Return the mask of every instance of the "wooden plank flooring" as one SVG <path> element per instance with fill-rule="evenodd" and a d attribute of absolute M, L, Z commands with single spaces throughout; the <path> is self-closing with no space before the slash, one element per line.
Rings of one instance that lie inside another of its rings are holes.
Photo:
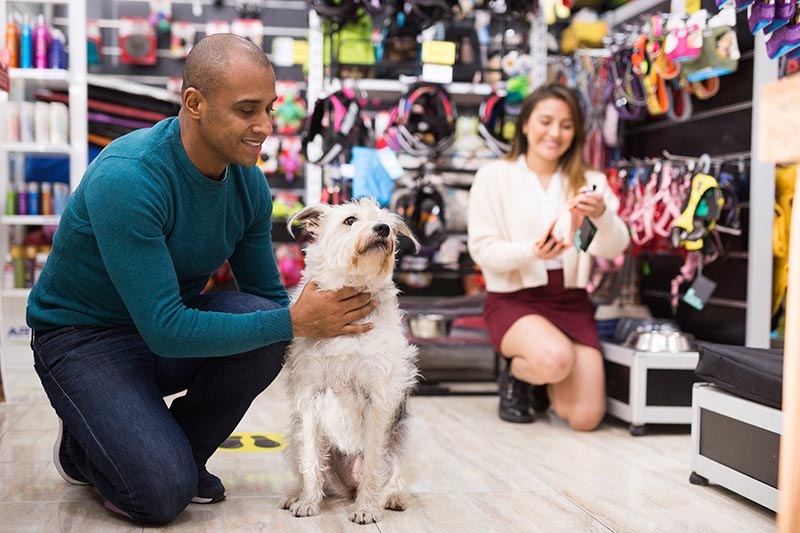
<path fill-rule="evenodd" d="M 375 532 L 387 533 L 556 532 L 766 532 L 775 530 L 775 514 L 720 487 L 697 487 L 688 483 L 690 468 L 690 438 L 688 427 L 657 429 L 642 437 L 630 437 L 625 425 L 610 420 L 592 433 L 575 433 L 554 417 L 540 418 L 532 425 L 513 425 L 498 420 L 497 399 L 491 396 L 414 397 L 411 401 L 414 424 L 410 461 L 412 501 L 407 512 L 386 512 L 381 522 L 361 527 L 348 521 L 349 501 L 327 499 L 319 516 L 299 519 L 280 509 L 282 498 L 295 485 L 287 455 L 282 451 L 216 452 L 208 468 L 223 479 L 229 497 L 219 505 L 190 505 L 175 523 L 162 530 L 201 532 Z M 43 394 L 31 394 L 22 401 L 0 404 L 0 532 L 89 532 L 144 531 L 106 511 L 92 488 L 65 485 L 50 463 L 57 426 L 56 418 Z M 257 399 L 237 429 L 237 433 L 284 434 L 288 419 L 284 382 L 280 379 Z"/>

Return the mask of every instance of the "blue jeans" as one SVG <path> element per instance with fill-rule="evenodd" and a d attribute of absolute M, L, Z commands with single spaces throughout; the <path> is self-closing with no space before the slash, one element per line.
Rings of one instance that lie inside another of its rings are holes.
<path fill-rule="evenodd" d="M 280 342 L 241 354 L 212 358 L 162 358 L 152 352 L 134 327 L 65 327 L 33 334 L 32 345 L 36 370 L 53 407 L 69 432 L 68 449 L 77 467 L 102 496 L 141 523 L 166 523 L 176 517 L 196 494 L 198 470 L 235 428 L 255 398 L 275 379 L 283 365 L 287 342 Z M 233 313 L 242 313 L 278 308 L 278 304 L 257 296 L 235 292 L 218 292 L 198 296 L 187 305 L 197 309 Z M 186 394 L 175 399 L 169 408 L 162 397 L 186 390 Z"/>

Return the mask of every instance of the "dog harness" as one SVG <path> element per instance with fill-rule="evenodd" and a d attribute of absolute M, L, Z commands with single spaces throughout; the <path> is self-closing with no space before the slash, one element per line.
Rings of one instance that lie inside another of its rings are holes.
<path fill-rule="evenodd" d="M 670 234 L 671 242 L 675 248 L 683 247 L 690 251 L 700 250 L 703 246 L 703 238 L 712 231 L 719 217 L 724 201 L 722 194 L 717 182 L 713 177 L 706 174 L 698 173 L 692 180 L 690 193 L 686 207 L 673 225 Z"/>
<path fill-rule="evenodd" d="M 361 108 L 352 90 L 348 89 L 342 89 L 316 102 L 313 113 L 307 118 L 306 130 L 303 136 L 302 149 L 308 161 L 321 166 L 327 165 L 337 158 L 349 160 L 352 147 L 357 144 L 366 130 L 361 116 Z"/>

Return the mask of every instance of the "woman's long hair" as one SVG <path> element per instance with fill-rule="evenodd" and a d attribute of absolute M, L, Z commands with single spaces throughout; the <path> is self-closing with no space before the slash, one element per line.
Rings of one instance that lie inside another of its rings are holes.
<path fill-rule="evenodd" d="M 569 107 L 574 129 L 574 138 L 569 148 L 559 159 L 559 166 L 561 173 L 567 177 L 569 196 L 574 195 L 580 188 L 586 184 L 585 174 L 586 168 L 582 155 L 586 136 L 582 111 L 574 91 L 560 83 L 551 83 L 540 86 L 524 100 L 516 123 L 516 127 L 510 150 L 505 156 L 506 160 L 516 161 L 520 155 L 525 156 L 528 150 L 528 144 L 527 137 L 523 130 L 536 106 L 543 100 L 553 98 L 563 101 Z"/>

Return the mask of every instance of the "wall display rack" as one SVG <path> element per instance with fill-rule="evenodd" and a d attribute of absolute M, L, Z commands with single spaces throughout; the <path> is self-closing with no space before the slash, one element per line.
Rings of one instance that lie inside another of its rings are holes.
<path fill-rule="evenodd" d="M 7 24 L 13 13 L 26 14 L 32 19 L 41 13 L 48 22 L 60 17 L 65 20 L 68 56 L 68 69 L 32 68 L 11 68 L 10 73 L 10 92 L 0 92 L 0 116 L 5 118 L 0 124 L 0 197 L 6 199 L 13 183 L 18 187 L 25 184 L 25 159 L 34 156 L 60 156 L 69 158 L 69 190 L 75 190 L 86 168 L 88 159 L 87 132 L 86 5 L 86 0 L 0 0 L 0 30 L 4 43 Z M 6 283 L 0 289 L 0 371 L 5 376 L 17 374 L 14 380 L 5 379 L 8 399 L 13 400 L 39 388 L 38 379 L 32 369 L 32 358 L 29 345 L 30 333 L 25 321 L 25 308 L 30 289 L 11 287 Z M 6 119 L 10 107 L 30 100 L 33 90 L 41 87 L 67 90 L 69 94 L 68 121 L 68 141 L 59 143 L 11 141 L 10 131 Z M 59 216 L 9 214 L 7 209 L 0 219 L 0 255 L 5 261 L 14 239 L 39 226 L 56 226 L 59 220 Z"/>

